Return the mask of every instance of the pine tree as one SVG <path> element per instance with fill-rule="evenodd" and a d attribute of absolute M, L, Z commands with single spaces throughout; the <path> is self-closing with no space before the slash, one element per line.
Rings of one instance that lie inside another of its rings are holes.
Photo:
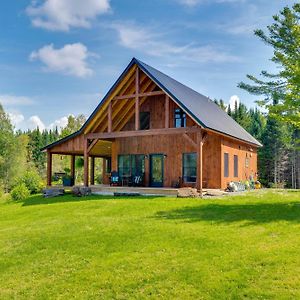
<path fill-rule="evenodd" d="M 243 89 L 254 95 L 262 95 L 266 98 L 258 102 L 269 110 L 271 115 L 292 125 L 297 128 L 300 128 L 300 38 L 300 3 L 295 3 L 292 8 L 286 7 L 277 15 L 273 16 L 274 23 L 268 27 L 268 35 L 262 30 L 256 30 L 255 35 L 259 37 L 265 43 L 273 48 L 273 56 L 271 60 L 277 65 L 278 73 L 272 74 L 266 71 L 260 72 L 263 79 L 259 79 L 252 75 L 247 75 L 248 79 L 252 80 L 252 84 L 241 82 L 238 86 Z"/>

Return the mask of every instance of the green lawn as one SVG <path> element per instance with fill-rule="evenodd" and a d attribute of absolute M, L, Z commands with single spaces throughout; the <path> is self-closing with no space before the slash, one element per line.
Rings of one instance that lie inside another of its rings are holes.
<path fill-rule="evenodd" d="M 131 198 L 118 198 L 95 196 L 84 198 L 75 198 L 69 195 L 57 198 L 44 199 L 40 196 L 34 196 L 21 203 L 9 202 L 3 199 L 0 204 L 0 299 L 67 299 L 71 298 L 86 299 L 237 299 L 245 298 L 254 299 L 300 299 L 300 192 L 291 191 L 279 192 L 258 191 L 239 196 L 225 197 L 221 199 Z"/>

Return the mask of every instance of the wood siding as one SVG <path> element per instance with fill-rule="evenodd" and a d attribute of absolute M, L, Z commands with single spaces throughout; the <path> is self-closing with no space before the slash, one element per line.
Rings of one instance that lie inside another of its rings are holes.
<path fill-rule="evenodd" d="M 222 138 L 221 145 L 221 188 L 226 188 L 228 183 L 231 181 L 242 181 L 249 180 L 252 175 L 255 180 L 257 177 L 257 148 L 248 145 L 243 143 L 239 143 L 226 138 Z M 224 153 L 229 153 L 229 177 L 224 177 Z M 234 178 L 234 155 L 238 155 L 238 176 Z M 246 158 L 249 160 L 249 164 L 247 168 L 246 164 Z"/>

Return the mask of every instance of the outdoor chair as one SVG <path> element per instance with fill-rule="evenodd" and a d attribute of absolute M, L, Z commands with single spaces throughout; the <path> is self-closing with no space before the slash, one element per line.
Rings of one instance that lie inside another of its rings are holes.
<path fill-rule="evenodd" d="M 119 185 L 120 181 L 119 177 L 118 172 L 114 171 L 111 172 L 110 181 L 110 186 L 117 186 Z"/>
<path fill-rule="evenodd" d="M 137 186 L 135 187 L 142 186 L 143 184 L 143 180 L 144 176 L 142 175 L 134 175 L 132 178 L 132 186 Z"/>

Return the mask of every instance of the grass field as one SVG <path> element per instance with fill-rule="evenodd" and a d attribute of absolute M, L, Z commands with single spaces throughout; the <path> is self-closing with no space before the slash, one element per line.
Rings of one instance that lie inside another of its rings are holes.
<path fill-rule="evenodd" d="M 261 191 L 219 199 L 133 198 L 114 198 L 95 196 L 84 198 L 75 198 L 70 195 L 45 200 L 40 196 L 33 196 L 23 202 L 16 203 L 2 199 L 0 205 L 0 299 L 94 299 L 245 299 L 300 299 L 300 192 L 290 191 L 279 192 Z"/>

